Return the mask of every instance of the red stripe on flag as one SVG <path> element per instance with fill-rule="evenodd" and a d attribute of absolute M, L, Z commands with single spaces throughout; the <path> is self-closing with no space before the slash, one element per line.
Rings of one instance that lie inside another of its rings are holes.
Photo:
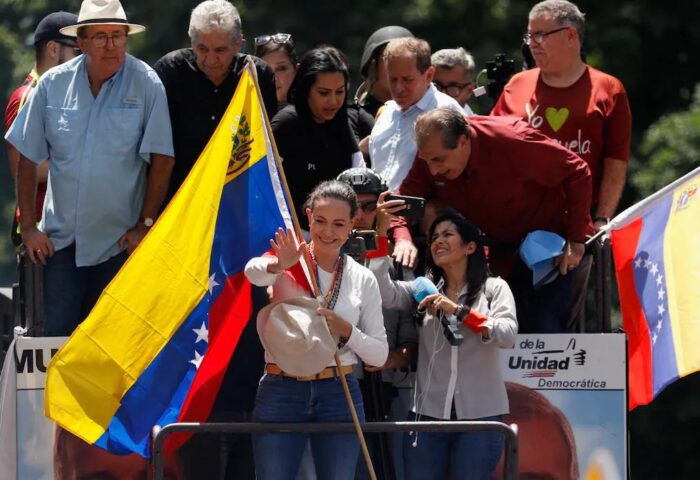
<path fill-rule="evenodd" d="M 295 264 L 295 265 L 281 273 L 290 277 L 308 293 L 312 293 L 312 289 L 305 273 L 302 266 L 302 259 Z M 276 257 L 273 250 L 271 249 L 263 254 L 264 257 Z"/>
<path fill-rule="evenodd" d="M 208 418 L 222 382 L 230 360 L 239 340 L 240 336 L 252 313 L 251 287 L 243 272 L 231 276 L 226 280 L 224 288 L 211 308 L 209 314 L 209 339 L 206 353 L 195 376 L 178 418 L 178 422 L 203 422 Z M 189 438 L 191 434 L 174 434 L 167 439 L 165 447 L 166 454 L 169 454 L 178 448 Z"/>
<path fill-rule="evenodd" d="M 629 383 L 628 394 L 630 411 L 640 405 L 645 405 L 651 402 L 653 398 L 653 371 L 650 333 L 645 315 L 635 287 L 633 262 L 636 254 L 639 239 L 643 225 L 643 218 L 638 218 L 623 228 L 612 232 L 611 237 L 612 249 L 615 261 L 616 272 L 624 329 L 628 336 L 628 373 Z"/>

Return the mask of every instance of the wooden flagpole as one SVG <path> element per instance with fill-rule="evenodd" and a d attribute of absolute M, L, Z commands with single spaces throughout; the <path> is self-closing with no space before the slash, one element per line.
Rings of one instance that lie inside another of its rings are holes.
<path fill-rule="evenodd" d="M 274 158 L 291 215 L 294 229 L 298 243 L 303 238 L 296 210 L 291 197 L 284 170 L 282 166 L 270 122 L 263 99 L 258 82 L 257 73 L 254 62 L 248 56 L 248 62 L 246 66 L 253 80 L 264 116 L 264 122 L 268 137 L 274 153 Z M 363 455 L 371 480 L 377 480 L 376 475 L 352 397 L 345 377 L 342 373 L 340 358 L 337 349 L 334 356 L 338 373 L 350 412 Z M 303 257 L 311 282 L 311 286 L 314 296 L 318 298 L 321 294 L 318 283 L 308 250 L 304 248 Z"/>

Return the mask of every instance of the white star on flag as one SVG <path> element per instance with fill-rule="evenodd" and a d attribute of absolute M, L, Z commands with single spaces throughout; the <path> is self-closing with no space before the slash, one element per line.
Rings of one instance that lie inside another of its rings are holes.
<path fill-rule="evenodd" d="M 209 278 L 208 287 L 209 293 L 211 296 L 215 287 L 220 285 L 215 279 L 215 273 L 213 273 Z"/>
<path fill-rule="evenodd" d="M 656 278 L 656 283 L 657 285 L 661 285 L 662 281 L 663 275 L 659 274 Z"/>
<path fill-rule="evenodd" d="M 197 339 L 195 340 L 195 344 L 201 341 L 208 343 L 208 330 L 206 326 L 206 324 L 203 320 L 202 325 L 199 329 L 196 328 L 191 330 L 197 335 Z"/>
<path fill-rule="evenodd" d="M 665 311 L 665 309 L 663 305 L 659 305 L 658 308 L 658 313 L 661 317 Z"/>
<path fill-rule="evenodd" d="M 635 268 L 641 268 L 642 263 L 642 259 L 639 257 L 635 260 L 634 265 L 635 263 Z"/>
<path fill-rule="evenodd" d="M 196 367 L 197 371 L 202 361 L 204 356 L 195 350 L 195 358 L 188 362 L 192 364 Z"/>
<path fill-rule="evenodd" d="M 658 272 L 658 266 L 655 262 L 651 267 L 650 269 L 650 273 L 655 276 Z"/>
<path fill-rule="evenodd" d="M 644 267 L 648 269 L 651 267 L 652 263 L 649 259 L 645 259 L 644 262 Z"/>
<path fill-rule="evenodd" d="M 656 331 L 659 332 L 660 332 L 661 329 L 663 324 L 661 320 L 659 320 L 656 325 Z"/>
<path fill-rule="evenodd" d="M 665 294 L 665 290 L 662 288 L 658 290 L 657 295 L 659 300 L 663 300 Z"/>
<path fill-rule="evenodd" d="M 655 332 L 652 337 L 652 343 L 655 344 L 657 340 L 658 336 Z"/>

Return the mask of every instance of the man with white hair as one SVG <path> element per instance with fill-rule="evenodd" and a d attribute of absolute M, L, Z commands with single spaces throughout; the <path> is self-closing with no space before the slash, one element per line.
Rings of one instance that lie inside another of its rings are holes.
<path fill-rule="evenodd" d="M 441 49 L 432 54 L 431 59 L 432 66 L 436 69 L 433 79 L 433 83 L 438 90 L 454 98 L 464 109 L 466 115 L 474 115 L 467 102 L 471 97 L 476 86 L 475 75 L 475 64 L 473 56 L 462 47 L 451 49 Z"/>
<path fill-rule="evenodd" d="M 125 53 L 128 36 L 145 31 L 144 26 L 128 23 L 123 7 L 118 0 L 83 0 L 76 24 L 61 28 L 61 34 L 75 37 L 83 54 L 46 72 L 41 78 L 28 103 L 19 113 L 6 138 L 20 153 L 17 184 L 21 235 L 30 261 L 44 265 L 44 335 L 49 336 L 68 336 L 86 316 L 106 286 L 155 221 L 166 193 L 173 164 L 172 137 L 164 89 L 158 77 L 147 64 Z M 51 157 L 47 191 L 41 224 L 37 228 L 35 210 L 38 164 Z"/>
<path fill-rule="evenodd" d="M 207 0 L 198 4 L 192 11 L 188 31 L 192 47 L 173 51 L 162 57 L 154 66 L 166 89 L 174 139 L 175 165 L 168 195 L 172 198 L 188 174 L 212 135 L 229 105 L 248 59 L 254 62 L 264 105 L 271 119 L 277 111 L 276 87 L 273 70 L 259 58 L 240 53 L 243 41 L 241 18 L 235 6 L 226 0 Z M 209 420 L 230 422 L 250 420 L 258 382 L 264 367 L 264 358 L 254 321 L 249 321 L 241 336 L 223 381 Z M 255 478 L 250 436 L 227 435 L 219 442 L 219 436 L 201 435 L 192 438 L 180 451 L 188 478 Z M 264 288 L 254 287 L 252 291 L 253 310 L 251 318 L 256 318 L 258 312 L 266 303 L 268 297 Z"/>
<path fill-rule="evenodd" d="M 248 59 L 252 58 L 255 64 L 265 107 L 270 118 L 277 112 L 277 105 L 274 73 L 270 67 L 258 58 L 240 53 L 243 41 L 241 18 L 235 6 L 226 0 L 205 0 L 192 10 L 188 32 L 191 42 L 191 48 L 178 49 L 165 55 L 154 66 L 166 89 L 172 125 L 176 160 L 169 192 L 170 199 L 183 182 L 213 133 L 229 104 Z"/>

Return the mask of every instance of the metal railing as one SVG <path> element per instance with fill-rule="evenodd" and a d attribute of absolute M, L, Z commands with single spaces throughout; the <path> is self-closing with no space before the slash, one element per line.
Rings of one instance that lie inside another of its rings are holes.
<path fill-rule="evenodd" d="M 171 433 L 211 433 L 242 434 L 275 432 L 280 433 L 335 433 L 339 432 L 354 433 L 353 423 L 173 423 L 162 428 L 154 427 L 152 435 L 153 455 L 152 454 L 154 480 L 163 480 L 165 463 L 164 454 L 164 442 Z M 498 432 L 503 434 L 505 438 L 504 457 L 504 480 L 514 480 L 518 478 L 518 459 L 519 451 L 517 433 L 517 425 L 509 425 L 499 422 L 463 421 L 435 421 L 433 422 L 371 422 L 362 424 L 363 432 L 368 433 L 397 432 L 462 432 L 485 431 Z"/>
<path fill-rule="evenodd" d="M 591 288 L 591 280 L 594 294 L 594 308 L 593 317 L 595 321 L 594 328 L 587 330 L 592 333 L 611 333 L 611 327 L 612 277 L 612 255 L 610 239 L 608 235 L 593 237 L 586 245 L 593 257 L 593 267 L 591 271 L 591 279 L 589 279 L 589 288 Z M 584 326 L 584 334 L 586 330 Z"/>

